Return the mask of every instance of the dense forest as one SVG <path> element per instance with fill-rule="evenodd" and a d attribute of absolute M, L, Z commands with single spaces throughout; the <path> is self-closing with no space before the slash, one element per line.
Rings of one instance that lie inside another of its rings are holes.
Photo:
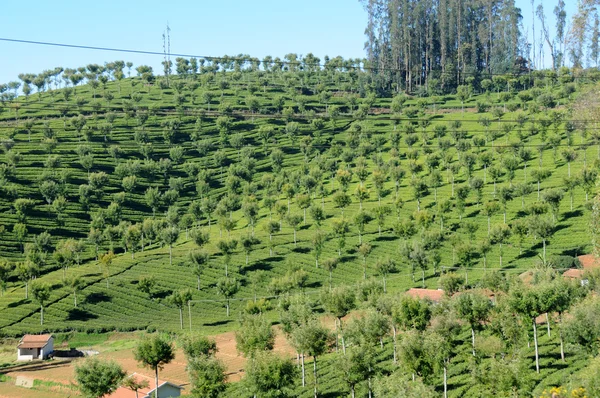
<path fill-rule="evenodd" d="M 576 68 L 598 65 L 598 57 L 600 33 L 597 12 L 593 1 L 579 1 L 576 15 L 568 22 L 564 0 L 558 0 L 552 10 L 555 17 L 555 36 L 551 37 L 549 23 L 543 3 L 532 5 L 534 16 L 531 26 L 533 33 L 531 43 L 523 26 L 521 11 L 512 0 L 418 0 L 361 0 L 368 14 L 365 49 L 367 54 L 366 68 L 376 76 L 377 87 L 383 91 L 423 92 L 431 94 L 452 92 L 459 85 L 467 83 L 478 85 L 483 80 L 499 75 L 506 75 L 516 78 L 537 69 L 543 69 L 545 48 L 549 48 L 548 57 L 552 60 L 551 69 L 555 71 L 559 68 L 568 64 Z M 536 18 L 540 29 L 536 45 Z"/>

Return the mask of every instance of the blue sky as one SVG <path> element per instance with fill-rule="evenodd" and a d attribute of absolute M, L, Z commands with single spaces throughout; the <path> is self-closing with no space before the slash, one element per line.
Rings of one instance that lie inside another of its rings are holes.
<path fill-rule="evenodd" d="M 43 0 L 5 1 L 2 7 L 2 23 L 0 27 L 0 37 L 152 51 L 162 51 L 162 34 L 168 21 L 171 27 L 171 52 L 218 56 L 243 53 L 258 57 L 269 55 L 281 57 L 290 52 L 301 54 L 311 52 L 320 57 L 341 55 L 346 58 L 364 57 L 364 31 L 366 14 L 358 0 L 263 0 L 177 1 L 178 7 L 167 6 L 167 2 L 152 0 L 86 2 L 70 0 L 55 2 Z M 0 83 L 16 79 L 18 74 L 24 72 L 36 73 L 56 66 L 75 67 L 121 59 L 132 62 L 136 65 L 148 64 L 159 70 L 161 58 L 156 56 L 124 54 L 87 50 L 69 49 L 0 42 L 2 65 L 0 69 Z M 531 24 L 531 6 L 529 0 L 516 0 L 517 6 L 522 8 L 525 24 Z M 549 13 L 557 1 L 542 0 Z M 574 1 L 567 0 L 569 16 L 575 11 Z M 553 24 L 553 16 L 549 14 L 549 22 Z"/>

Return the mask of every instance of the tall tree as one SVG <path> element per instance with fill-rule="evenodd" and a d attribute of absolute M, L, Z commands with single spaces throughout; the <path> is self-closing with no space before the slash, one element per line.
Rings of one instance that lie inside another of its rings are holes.
<path fill-rule="evenodd" d="M 155 372 L 155 390 L 158 398 L 159 372 L 164 366 L 172 361 L 175 357 L 175 352 L 174 347 L 168 337 L 158 334 L 150 336 L 148 336 L 142 339 L 135 348 L 133 353 L 136 360 L 142 365 L 151 369 Z"/>

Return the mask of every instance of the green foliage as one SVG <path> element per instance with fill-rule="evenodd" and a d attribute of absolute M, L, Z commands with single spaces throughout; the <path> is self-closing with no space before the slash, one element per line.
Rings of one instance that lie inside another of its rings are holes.
<path fill-rule="evenodd" d="M 97 358 L 89 358 L 75 365 L 75 379 L 79 387 L 80 391 L 84 396 L 92 398 L 100 398 L 115 391 L 126 375 L 123 369 L 115 361 L 104 361 Z"/>
<path fill-rule="evenodd" d="M 240 328 L 236 333 L 235 337 L 237 350 L 245 356 L 250 357 L 254 356 L 257 352 L 272 350 L 274 346 L 275 338 L 275 334 L 271 326 L 271 323 L 263 316 L 259 314 L 257 315 L 248 315 L 243 317 L 240 323 Z"/>
<path fill-rule="evenodd" d="M 226 390 L 226 367 L 221 361 L 215 358 L 207 356 L 195 356 L 188 359 L 187 369 L 192 387 L 191 392 L 192 396 L 196 397 L 217 398 Z"/>
<path fill-rule="evenodd" d="M 294 378 L 297 371 L 293 363 L 288 359 L 284 359 L 274 354 L 264 352 L 256 355 L 253 359 L 249 361 L 246 371 L 246 376 L 243 383 L 249 392 L 261 397 L 278 398 L 291 397 L 293 394 L 290 389 L 294 383 Z"/>

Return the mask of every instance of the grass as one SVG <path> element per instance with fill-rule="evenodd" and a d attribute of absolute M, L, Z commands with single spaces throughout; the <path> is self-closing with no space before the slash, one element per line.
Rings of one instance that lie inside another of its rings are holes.
<path fill-rule="evenodd" d="M 0 239 L 0 255 L 17 263 L 25 258 L 12 226 L 20 220 L 14 209 L 12 193 L 35 200 L 35 207 L 26 214 L 27 243 L 44 230 L 50 232 L 54 245 L 67 238 L 86 239 L 91 224 L 99 226 L 99 212 L 106 212 L 122 190 L 119 170 L 138 161 L 141 166 L 134 191 L 126 193 L 111 221 L 110 213 L 105 224 L 118 226 L 120 221 L 139 223 L 154 214 L 143 196 L 148 187 L 158 187 L 163 194 L 173 187 L 172 178 L 181 178 L 184 183 L 174 203 L 183 211 L 201 196 L 196 190 L 196 177 L 187 175 L 185 164 L 193 163 L 210 173 L 208 196 L 219 199 L 227 195 L 226 170 L 249 166 L 247 159 L 228 143 L 221 148 L 221 140 L 241 133 L 247 146 L 252 146 L 255 160 L 248 189 L 260 198 L 265 196 L 265 178 L 270 175 L 279 186 L 271 193 L 284 208 L 289 203 L 282 186 L 320 174 L 324 197 L 311 190 L 313 204 L 324 208 L 327 218 L 319 228 L 310 217 L 297 231 L 298 245 L 293 244 L 293 230 L 283 220 L 282 229 L 273 235 L 272 256 L 265 226 L 270 219 L 279 221 L 281 216 L 260 205 L 255 232 L 260 241 L 247 260 L 239 245 L 231 260 L 230 274 L 243 282 L 231 305 L 235 315 L 255 296 L 272 296 L 268 282 L 299 266 L 309 274 L 304 292 L 314 296 L 329 283 L 329 272 L 315 266 L 312 239 L 317 229 L 332 233 L 332 221 L 342 218 L 332 196 L 340 188 L 331 173 L 347 167 L 355 173 L 348 191 L 351 195 L 359 184 L 356 174 L 356 158 L 363 151 L 369 176 L 363 185 L 371 192 L 363 208 L 373 214 L 379 206 L 371 176 L 381 159 L 385 164 L 396 156 L 389 140 L 373 148 L 378 137 L 388 138 L 395 128 L 389 114 L 372 114 L 361 122 L 362 144 L 351 152 L 346 145 L 351 140 L 355 124 L 343 96 L 333 96 L 330 104 L 342 107 L 342 119 L 331 121 L 311 88 L 318 80 L 330 91 L 339 91 L 339 86 L 323 74 L 312 78 L 307 86 L 287 90 L 275 75 L 266 89 L 250 94 L 253 76 L 249 73 L 241 82 L 233 82 L 222 94 L 216 83 L 231 76 L 225 75 L 188 91 L 184 109 L 176 106 L 174 90 L 145 86 L 136 78 L 110 83 L 105 87 L 116 96 L 110 105 L 84 85 L 67 101 L 59 91 L 18 99 L 19 113 L 9 106 L 0 113 L 0 135 L 14 139 L 12 151 L 21 155 L 16 167 L 6 174 L 0 205 L 0 225 L 5 227 Z M 229 213 L 236 226 L 231 233 L 221 230 L 212 214 L 212 227 L 208 227 L 205 214 L 194 222 L 210 234 L 210 265 L 203 273 L 199 291 L 186 254 L 197 247 L 182 232 L 173 249 L 173 265 L 169 264 L 168 249 L 154 242 L 131 258 L 118 239 L 112 244 L 118 255 L 109 271 L 108 288 L 104 270 L 96 261 L 92 244 L 82 254 L 82 265 L 70 267 L 65 274 L 82 278 L 85 283 L 75 309 L 71 292 L 63 284 L 63 272 L 50 255 L 38 278 L 53 285 L 52 296 L 46 305 L 44 326 L 39 324 L 39 304 L 25 297 L 24 284 L 12 275 L 0 303 L 0 332 L 13 337 L 26 332 L 53 331 L 71 347 L 102 345 L 118 349 L 132 346 L 133 341 L 113 342 L 106 332 L 159 329 L 179 333 L 179 313 L 166 299 L 173 291 L 187 287 L 193 291 L 193 305 L 184 311 L 184 329 L 188 329 L 190 311 L 193 331 L 214 335 L 237 327 L 236 316 L 226 318 L 223 298 L 216 295 L 216 282 L 224 276 L 223 259 L 215 245 L 220 239 L 240 238 L 251 231 L 241 208 Z M 522 143 L 533 153 L 525 172 L 520 162 L 513 183 L 532 182 L 531 172 L 540 165 L 552 173 L 541 185 L 542 190 L 563 187 L 568 168 L 559 152 L 567 146 L 568 136 L 564 120 L 541 129 L 538 121 L 565 111 L 564 104 L 553 110 L 538 112 L 520 109 L 505 113 L 498 122 L 490 112 L 479 114 L 473 109 L 480 100 L 502 107 L 496 95 L 478 94 L 463 105 L 451 95 L 439 98 L 434 111 L 431 105 L 420 111 L 419 119 L 428 118 L 427 143 L 423 143 L 422 126 L 415 124 L 416 144 L 411 148 L 405 143 L 408 120 L 395 129 L 401 134 L 398 159 L 406 172 L 398 193 L 404 204 L 397 217 L 393 210 L 383 223 L 380 237 L 376 221 L 369 223 L 362 238 L 374 247 L 368 258 L 367 277 L 381 279 L 374 267 L 377 258 L 398 258 L 403 239 L 396 236 L 392 228 L 395 222 L 429 214 L 432 225 L 416 226 L 430 235 L 441 229 L 437 213 L 439 202 L 450 199 L 452 205 L 439 240 L 440 267 L 467 272 L 472 285 L 484 275 L 482 255 L 476 253 L 473 265 L 463 270 L 453 255 L 455 247 L 469 243 L 477 247 L 487 239 L 487 220 L 473 191 L 468 196 L 464 213 L 461 217 L 452 191 L 470 181 L 463 167 L 453 174 L 439 165 L 442 181 L 436 202 L 432 190 L 422 198 L 420 216 L 412 193 L 409 155 L 416 151 L 415 162 L 423 167 L 415 175 L 427 181 L 431 176 L 426 164 L 430 153 L 453 154 L 449 165 L 459 165 L 456 142 L 443 151 L 434 135 L 436 125 L 448 128 L 443 140 L 452 140 L 452 121 L 460 120 L 465 141 L 485 137 L 487 130 L 479 122 L 481 115 L 489 118 L 498 137 L 481 148 L 472 147 L 466 152 L 492 154 L 494 165 L 500 165 L 503 158 L 512 156 L 511 145 L 521 141 L 520 134 L 528 135 Z M 555 235 L 548 242 L 548 256 L 575 256 L 589 251 L 588 215 L 584 190 L 576 187 L 571 210 L 568 193 L 561 202 Z M 529 235 L 522 241 L 522 251 L 514 235 L 503 248 L 503 266 L 499 266 L 500 246 L 495 244 L 487 256 L 487 267 L 515 275 L 532 268 L 539 260 L 541 241 Z M 344 213 L 351 226 L 340 263 L 333 273 L 333 285 L 358 285 L 362 280 L 362 260 L 357 252 L 358 232 L 352 218 L 360 209 L 355 197 Z M 88 183 L 88 171 L 84 169 L 76 152 L 82 144 L 90 147 L 95 158 L 90 172 L 107 172 L 109 180 L 99 198 L 91 199 L 89 211 L 79 203 L 79 185 Z M 572 175 L 579 175 L 585 166 L 596 169 L 600 153 L 591 140 L 572 133 L 578 156 L 570 165 Z M 68 202 L 60 218 L 39 192 L 40 174 L 60 182 Z M 413 282 L 411 266 L 398 259 L 398 269 L 388 277 L 388 290 L 393 293 L 422 285 L 419 269 Z M 473 395 L 466 355 L 459 359 L 449 372 L 454 396 Z M 339 393 L 341 382 L 335 371 L 334 356 L 329 354 L 321 363 L 322 391 L 330 396 Z M 507 223 L 525 218 L 527 207 L 538 200 L 536 190 L 507 202 Z M 493 190 L 512 184 L 504 174 L 495 185 L 478 162 L 472 177 L 487 178 L 482 190 L 482 202 L 497 200 Z M 284 96 L 284 108 L 293 107 L 299 130 L 294 141 L 284 132 L 287 120 L 275 111 L 274 101 L 277 96 Z M 184 149 L 182 161 L 171 166 L 165 177 L 155 169 L 176 145 Z M 158 281 L 152 298 L 136 289 L 140 278 L 151 275 Z M 146 160 L 133 136 L 143 128 L 154 153 Z M 567 369 L 545 373 L 535 382 L 543 387 L 564 379 Z M 231 126 L 224 132 L 216 110 L 225 103 L 232 108 Z M 86 141 L 70 123 L 82 114 L 93 136 Z M 389 178 L 384 185 L 382 205 L 395 207 L 394 183 Z M 539 153 L 536 148 L 554 133 L 562 138 L 557 157 L 550 146 Z M 50 153 L 41 143 L 45 133 L 45 122 L 59 141 Z M 270 155 L 275 147 L 283 151 L 283 172 L 274 172 Z M 171 143 L 163 139 L 165 121 L 179 121 L 179 126 Z M 337 255 L 337 238 L 328 238 L 320 261 Z M 425 287 L 438 288 L 439 279 L 430 266 L 425 271 Z M 542 343 L 551 368 L 556 351 L 554 340 Z M 263 125 L 274 128 L 273 140 L 265 145 L 259 133 Z M 257 115 L 249 113 L 246 102 L 253 95 L 259 100 L 261 108 Z M 212 155 L 218 147 L 227 156 L 227 165 L 223 168 Z M 217 95 L 210 105 L 201 102 L 200 94 L 208 89 Z M 300 92 L 307 98 L 307 111 L 301 113 L 295 99 Z M 209 141 L 214 148 L 202 157 L 196 142 Z M 251 284 L 252 275 L 262 270 L 267 277 L 256 287 Z M 113 114 L 112 129 L 105 142 L 100 128 L 107 123 Z M 373 108 L 390 108 L 390 98 L 376 98 Z M 53 154 L 61 158 L 59 167 L 47 168 L 47 158 Z M 291 214 L 302 214 L 295 195 L 290 199 Z M 380 354 L 383 364 L 390 361 L 390 342 Z M 491 216 L 491 225 L 503 224 L 503 213 Z M 530 118 L 521 128 L 514 122 L 520 114 Z M 465 230 L 467 221 L 478 227 L 471 237 Z M 159 207 L 156 218 L 162 218 L 168 207 L 166 203 Z M 118 146 L 122 152 L 116 160 L 108 151 Z M 568 369 L 574 369 L 586 360 L 577 358 Z M 273 310 L 266 315 L 275 323 L 279 316 Z M 407 106 L 419 106 L 419 99 L 409 99 Z M 99 249 L 104 252 L 111 246 L 105 240 Z M 561 97 L 561 86 L 549 89 Z M 77 107 L 76 96 L 88 102 Z M 124 112 L 131 103 L 138 111 Z M 501 127 L 507 123 L 513 126 L 506 133 Z M 232 397 L 241 387 L 231 385 Z M 26 126 L 26 120 L 32 121 L 31 135 Z M 0 159 L 9 164 L 7 152 Z M 311 153 L 304 152 L 310 139 Z M 311 393 L 297 390 L 299 397 Z M 96 111 L 93 103 L 102 103 Z M 536 126 L 538 133 L 528 134 Z"/>

